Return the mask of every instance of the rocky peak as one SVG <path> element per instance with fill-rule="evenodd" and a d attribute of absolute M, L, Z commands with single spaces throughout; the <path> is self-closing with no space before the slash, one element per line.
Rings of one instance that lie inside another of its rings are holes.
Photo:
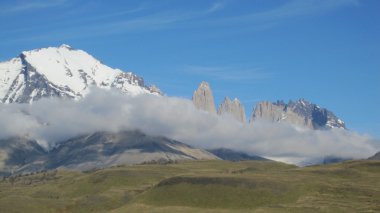
<path fill-rule="evenodd" d="M 149 91 L 153 93 L 154 94 L 156 94 L 163 95 L 162 91 L 155 85 L 152 85 L 148 87 Z"/>
<path fill-rule="evenodd" d="M 224 101 L 221 103 L 218 109 L 218 114 L 220 115 L 227 114 L 231 115 L 237 120 L 243 123 L 247 122 L 246 121 L 245 112 L 244 107 L 236 97 L 232 102 L 229 97 L 225 97 Z"/>
<path fill-rule="evenodd" d="M 212 113 L 216 113 L 216 111 L 212 91 L 208 83 L 204 81 L 202 81 L 199 86 L 197 90 L 195 91 L 194 92 L 192 99 L 193 102 L 196 107 L 196 108 Z"/>
<path fill-rule="evenodd" d="M 74 50 L 73 49 L 70 45 L 64 44 L 63 44 L 58 48 L 65 48 L 70 50 Z"/>
<path fill-rule="evenodd" d="M 253 111 L 252 116 L 250 122 L 254 122 L 256 120 L 265 120 L 273 122 L 288 122 L 295 125 L 307 127 L 313 129 L 324 129 L 341 128 L 345 129 L 345 125 L 343 121 L 335 116 L 332 112 L 302 98 L 294 102 L 290 100 L 287 105 L 282 101 L 278 101 L 274 103 L 266 102 L 261 102 L 257 104 Z"/>
<path fill-rule="evenodd" d="M 60 97 L 74 99 L 79 99 L 85 96 L 89 91 L 89 87 L 94 86 L 106 89 L 115 88 L 132 95 L 151 93 L 156 94 L 160 94 L 158 88 L 154 87 L 151 88 L 145 85 L 143 78 L 136 75 L 130 72 L 124 72 L 118 69 L 114 69 L 103 64 L 85 51 L 75 49 L 68 45 L 64 44 L 58 47 L 53 47 L 43 48 L 27 51 L 23 51 L 18 57 L 5 62 L 0 62 L 0 102 L 5 103 L 10 103 L 14 102 L 23 103 L 30 103 L 44 97 Z"/>
<path fill-rule="evenodd" d="M 281 103 L 283 102 L 277 101 L 276 103 L 272 103 L 268 101 L 258 102 L 252 113 L 251 117 L 250 122 L 254 122 L 256 120 L 264 120 L 272 122 L 280 122 L 284 117 L 283 113 L 285 110 L 286 106 Z"/>

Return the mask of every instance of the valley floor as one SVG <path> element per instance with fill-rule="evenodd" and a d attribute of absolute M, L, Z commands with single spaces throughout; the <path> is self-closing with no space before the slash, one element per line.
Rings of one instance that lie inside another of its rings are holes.
<path fill-rule="evenodd" d="M 158 212 L 265 212 L 380 212 L 380 161 L 351 161 L 335 164 L 300 168 L 290 165 L 269 161 L 249 161 L 233 162 L 217 160 L 213 161 L 188 161 L 164 165 L 156 164 L 151 164 L 116 167 L 83 173 L 62 170 L 44 172 L 25 176 L 3 179 L 0 183 L 0 212 Z"/>

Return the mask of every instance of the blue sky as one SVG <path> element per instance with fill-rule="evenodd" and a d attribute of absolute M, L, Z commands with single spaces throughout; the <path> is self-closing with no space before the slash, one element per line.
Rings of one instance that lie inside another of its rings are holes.
<path fill-rule="evenodd" d="M 331 110 L 345 121 L 349 129 L 380 138 L 380 1 L 376 0 L 228 0 L 188 0 L 114 1 L 55 0 L 43 1 L 1 0 L 0 5 L 0 62 L 18 55 L 21 51 L 65 43 L 88 52 L 109 66 L 136 73 L 144 78 L 148 84 L 156 84 L 168 95 L 190 98 L 200 81 L 205 80 L 211 84 L 217 104 L 226 96 L 239 98 L 245 106 L 248 116 L 257 101 L 267 100 L 271 101 L 304 98 Z"/>

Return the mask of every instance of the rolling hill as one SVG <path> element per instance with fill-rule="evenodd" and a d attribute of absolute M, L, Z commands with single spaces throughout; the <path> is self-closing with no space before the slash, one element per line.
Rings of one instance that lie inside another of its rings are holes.
<path fill-rule="evenodd" d="M 83 173 L 63 170 L 55 170 L 34 174 L 2 179 L 0 183 L 0 212 L 7 212 L 376 212 L 380 211 L 380 186 L 379 182 L 380 174 L 380 161 L 350 161 L 334 164 L 299 168 L 295 166 L 271 161 L 243 161 L 239 162 L 219 161 L 185 161 L 180 163 L 164 164 L 150 164 L 115 167 Z"/>

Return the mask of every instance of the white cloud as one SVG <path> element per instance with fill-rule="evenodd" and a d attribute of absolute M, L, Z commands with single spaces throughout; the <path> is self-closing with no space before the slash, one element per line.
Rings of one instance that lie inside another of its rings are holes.
<path fill-rule="evenodd" d="M 212 25 L 248 25 L 258 30 L 266 30 L 275 26 L 279 23 L 289 19 L 294 18 L 301 16 L 305 16 L 320 15 L 324 13 L 333 11 L 342 8 L 350 6 L 356 6 L 360 4 L 359 0 L 290 0 L 283 4 L 267 10 L 251 12 L 246 14 L 211 20 L 208 23 Z"/>
<path fill-rule="evenodd" d="M 158 97 L 150 95 L 144 95 L 132 97 L 113 91 L 95 90 L 84 99 L 76 101 L 53 99 L 47 99 L 36 102 L 31 105 L 16 104 L 8 105 L 0 105 L 0 138 L 5 138 L 14 135 L 28 135 L 41 141 L 46 141 L 52 146 L 55 142 L 64 140 L 80 134 L 103 130 L 110 131 L 117 131 L 127 129 L 138 129 L 151 135 L 163 135 L 196 146 L 206 148 L 213 148 L 224 147 L 270 157 L 286 159 L 312 159 L 327 156 L 332 156 L 348 158 L 367 158 L 380 149 L 379 142 L 368 136 L 343 130 L 321 131 L 306 130 L 300 131 L 287 124 L 259 123 L 252 125 L 243 125 L 227 117 L 220 117 L 197 110 L 189 100 L 172 97 Z"/>
<path fill-rule="evenodd" d="M 148 14 L 138 14 L 138 12 L 142 12 L 147 6 L 140 6 L 136 8 L 128 10 L 116 12 L 111 12 L 103 14 L 96 14 L 96 16 L 83 17 L 79 16 L 77 19 L 68 21 L 71 24 L 63 29 L 51 27 L 51 29 L 46 29 L 48 33 L 44 32 L 43 34 L 31 35 L 30 34 L 18 36 L 10 41 L 15 43 L 20 42 L 25 42 L 45 40 L 68 39 L 72 39 L 103 36 L 133 32 L 141 32 L 152 31 L 185 26 L 184 22 L 190 23 L 194 20 L 205 17 L 220 10 L 224 7 L 223 3 L 218 2 L 202 9 L 181 11 L 175 10 L 162 10 Z M 5 9 L 5 11 L 12 12 L 23 10 L 36 9 L 41 9 L 47 7 L 56 6 L 63 3 L 68 0 L 56 0 L 50 3 L 35 2 L 22 6 L 11 6 Z M 137 13 L 133 16 L 125 16 L 132 13 Z M 66 23 L 66 19 L 61 21 L 62 23 Z M 13 29 L 13 31 L 17 31 L 21 29 Z M 35 27 L 28 29 L 31 30 L 35 29 Z M 25 26 L 20 30 L 24 30 Z M 58 25 L 58 23 L 53 24 Z"/>
<path fill-rule="evenodd" d="M 273 27 L 284 20 L 294 17 L 319 14 L 340 8 L 359 4 L 359 0 L 291 0 L 283 4 L 267 10 L 259 12 L 252 12 L 242 15 L 238 14 L 222 17 L 217 17 L 209 16 L 222 10 L 228 11 L 229 9 L 224 2 L 217 2 L 201 9 L 184 9 L 176 8 L 175 10 L 159 9 L 151 13 L 138 13 L 145 11 L 146 7 L 145 5 L 129 10 L 123 11 L 103 13 L 102 8 L 96 8 L 98 12 L 94 15 L 89 15 L 87 10 L 82 11 L 86 16 L 79 16 L 73 20 L 65 18 L 53 23 L 55 25 L 39 26 L 41 33 L 34 33 L 35 27 L 28 27 L 24 26 L 20 29 L 12 29 L 11 32 L 23 31 L 32 32 L 13 36 L 6 41 L 12 43 L 49 40 L 76 39 L 111 35 L 127 33 L 136 33 L 160 30 L 193 28 L 214 29 L 245 25 L 252 30 L 257 31 L 262 31 Z M 3 5 L 0 15 L 10 13 L 47 8 L 62 5 L 69 0 L 39 1 L 28 1 L 21 4 L 7 6 Z M 245 32 L 246 27 L 236 30 L 224 32 L 224 35 L 233 33 Z M 63 29 L 54 27 L 59 26 L 63 23 L 67 26 Z M 135 14 L 129 17 L 128 14 Z M 233 4 L 240 4 L 236 2 Z"/>
<path fill-rule="evenodd" d="M 63 4 L 68 1 L 66 0 L 55 0 L 43 1 L 39 0 L 39 1 L 34 0 L 31 0 L 27 1 L 23 1 L 19 2 L 13 1 L 13 5 L 1 5 L 1 14 L 17 13 L 21 12 L 30 11 L 52 7 L 58 6 Z"/>
<path fill-rule="evenodd" d="M 215 3 L 208 9 L 206 13 L 212 13 L 220 10 L 224 8 L 224 3 L 220 2 L 217 2 Z"/>
<path fill-rule="evenodd" d="M 270 19 L 271 18 L 282 18 L 298 16 L 303 15 L 311 15 L 325 12 L 343 7 L 355 5 L 359 4 L 358 0 L 292 0 L 277 8 L 259 13 L 255 14 L 256 18 Z"/>

